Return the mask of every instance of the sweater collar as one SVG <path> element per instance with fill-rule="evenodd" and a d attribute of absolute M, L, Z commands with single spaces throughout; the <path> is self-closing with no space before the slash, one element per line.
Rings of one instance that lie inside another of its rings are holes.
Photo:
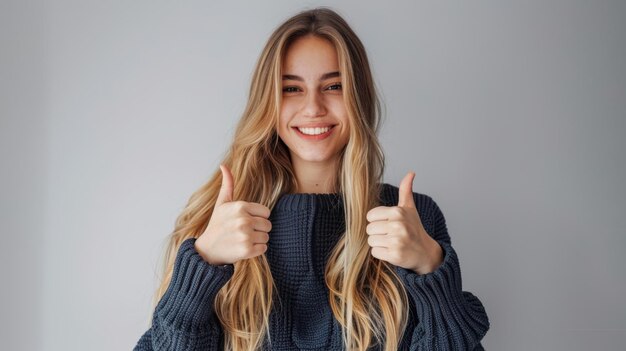
<path fill-rule="evenodd" d="M 319 209 L 325 210 L 338 209 L 343 208 L 343 199 L 341 193 L 293 193 L 289 194 L 283 194 L 277 201 L 274 210 L 283 211 L 297 211 L 307 209 L 314 205 Z M 395 188 L 388 184 L 382 182 L 381 187 L 381 197 L 380 199 L 383 205 L 388 205 L 387 202 L 393 202 L 392 194 Z"/>
<path fill-rule="evenodd" d="M 327 210 L 341 208 L 343 204 L 341 193 L 326 193 L 322 194 L 318 193 L 317 194 L 311 193 L 293 193 L 291 194 L 284 194 L 278 199 L 274 209 L 280 211 L 297 211 L 307 209 L 313 206 L 319 209 Z"/>

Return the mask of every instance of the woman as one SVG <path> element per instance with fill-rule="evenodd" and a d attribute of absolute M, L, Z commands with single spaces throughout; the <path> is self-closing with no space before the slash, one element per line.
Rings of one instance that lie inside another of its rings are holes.
<path fill-rule="evenodd" d="M 222 166 L 205 185 L 195 192 L 177 221 L 167 249 L 164 280 L 158 290 L 152 326 L 140 339 L 135 350 L 253 350 L 257 349 L 376 350 L 481 350 L 480 341 L 490 325 L 482 303 L 473 294 L 462 291 L 459 264 L 450 242 L 442 212 L 429 196 L 412 192 L 413 172 L 404 177 L 399 188 L 381 183 L 384 161 L 377 135 L 380 111 L 364 46 L 343 19 L 333 11 L 323 8 L 299 13 L 275 29 L 259 59 L 252 80 L 248 103 Z"/>

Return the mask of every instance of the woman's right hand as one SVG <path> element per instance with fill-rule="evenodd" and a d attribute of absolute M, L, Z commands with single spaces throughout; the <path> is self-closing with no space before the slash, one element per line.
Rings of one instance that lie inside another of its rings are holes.
<path fill-rule="evenodd" d="M 240 260 L 256 257 L 264 253 L 267 249 L 267 243 L 269 239 L 268 233 L 271 229 L 271 223 L 268 219 L 270 215 L 269 208 L 257 203 L 241 201 L 232 201 L 233 191 L 233 180 L 231 172 L 226 166 L 220 165 L 222 173 L 222 184 L 213 212 L 206 229 L 195 241 L 196 250 L 206 262 L 216 265 L 232 264 Z"/>

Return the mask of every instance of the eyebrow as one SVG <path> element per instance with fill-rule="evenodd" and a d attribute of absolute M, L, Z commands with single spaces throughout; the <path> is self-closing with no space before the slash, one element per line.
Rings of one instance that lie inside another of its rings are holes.
<path fill-rule="evenodd" d="M 331 72 L 323 74 L 320 78 L 320 81 L 332 78 L 341 77 L 340 72 L 336 71 L 335 72 Z M 286 74 L 281 78 L 284 80 L 288 80 L 303 81 L 305 80 L 301 77 L 296 75 Z"/>

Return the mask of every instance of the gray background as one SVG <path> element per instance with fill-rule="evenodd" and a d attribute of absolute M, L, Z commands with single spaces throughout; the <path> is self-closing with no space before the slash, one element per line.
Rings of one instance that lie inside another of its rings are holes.
<path fill-rule="evenodd" d="M 476 2 L 406 1 L 383 6 L 382 2 L 343 1 L 333 4 L 365 42 L 386 108 L 386 121 L 381 137 L 388 160 L 385 181 L 396 184 L 409 169 L 417 172 L 413 190 L 431 195 L 443 210 L 462 266 L 464 288 L 481 297 L 493 324 L 483 343 L 489 350 L 620 350 L 626 341 L 626 258 L 626 186 L 626 4 L 622 1 L 480 1 Z M 0 1 L 0 155 L 1 159 L 0 338 L 3 350 L 129 350 L 147 328 L 163 245 L 186 201 L 217 167 L 243 109 L 253 65 L 266 39 L 277 24 L 299 10 L 324 3 L 305 1 L 284 1 L 225 4 L 209 1 L 188 1 L 183 4 L 147 1 Z"/>

